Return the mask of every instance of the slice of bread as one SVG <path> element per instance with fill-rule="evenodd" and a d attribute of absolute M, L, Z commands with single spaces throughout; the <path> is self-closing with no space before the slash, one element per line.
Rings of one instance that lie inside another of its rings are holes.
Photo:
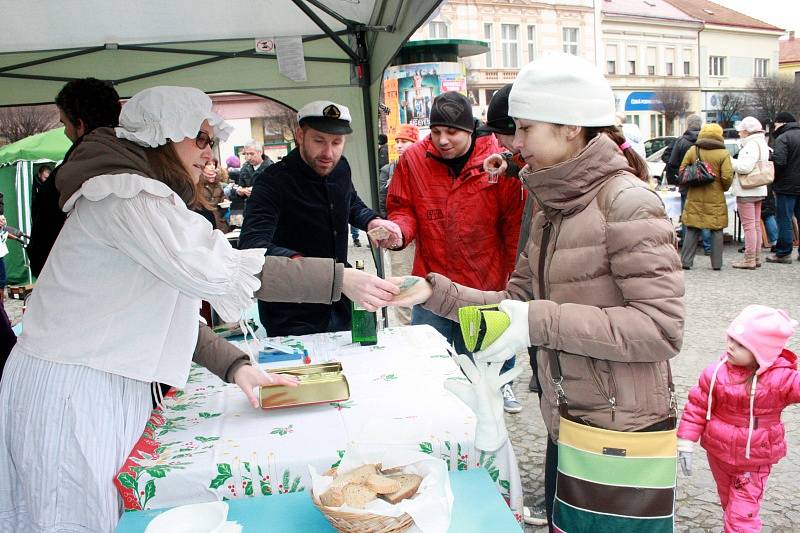
<path fill-rule="evenodd" d="M 390 494 L 381 494 L 380 497 L 391 504 L 396 504 L 404 499 L 411 498 L 416 494 L 423 479 L 422 476 L 415 474 L 398 474 L 387 477 L 396 480 L 400 483 L 400 489 Z"/>
<path fill-rule="evenodd" d="M 334 487 L 328 489 L 320 495 L 320 503 L 325 506 L 330 507 L 338 507 L 344 504 L 344 501 L 342 489 Z"/>
<path fill-rule="evenodd" d="M 343 499 L 345 504 L 359 509 L 364 508 L 366 504 L 376 499 L 377 494 L 366 486 L 361 484 L 352 483 L 345 486 L 342 490 Z"/>
<path fill-rule="evenodd" d="M 379 494 L 386 494 L 393 493 L 401 489 L 401 483 L 396 479 L 376 474 L 372 474 L 366 481 L 366 486 L 372 490 Z"/>

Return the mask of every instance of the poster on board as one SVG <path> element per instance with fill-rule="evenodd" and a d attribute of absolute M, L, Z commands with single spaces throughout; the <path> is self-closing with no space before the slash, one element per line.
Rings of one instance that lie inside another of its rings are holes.
<path fill-rule="evenodd" d="M 434 97 L 444 92 L 457 91 L 467 95 L 466 80 L 466 68 L 463 64 L 455 62 L 431 62 L 391 66 L 384 71 L 384 103 L 389 109 L 387 120 L 389 144 L 389 155 L 391 160 L 395 160 L 397 156 L 394 144 L 394 135 L 399 124 L 413 124 L 420 129 L 420 139 L 427 135 L 430 129 L 430 112 Z"/>

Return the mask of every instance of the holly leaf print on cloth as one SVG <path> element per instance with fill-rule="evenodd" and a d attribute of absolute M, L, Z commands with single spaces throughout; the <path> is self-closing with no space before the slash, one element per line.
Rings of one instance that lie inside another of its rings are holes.
<path fill-rule="evenodd" d="M 293 432 L 293 425 L 290 424 L 289 426 L 285 427 L 277 427 L 273 429 L 270 433 L 271 434 L 279 435 L 280 436 L 284 436 L 288 434 Z"/>
<path fill-rule="evenodd" d="M 221 463 L 217 465 L 218 474 L 211 482 L 209 487 L 213 489 L 217 489 L 225 484 L 226 481 L 232 477 L 232 473 L 230 464 L 225 463 Z"/>

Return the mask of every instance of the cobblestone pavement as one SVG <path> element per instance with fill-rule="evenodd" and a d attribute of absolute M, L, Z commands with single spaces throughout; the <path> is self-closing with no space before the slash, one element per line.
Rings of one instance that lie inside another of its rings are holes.
<path fill-rule="evenodd" d="M 709 258 L 700 254 L 696 257 L 694 270 L 685 272 L 686 288 L 686 325 L 682 352 L 673 360 L 673 370 L 680 406 L 684 404 L 690 387 L 695 385 L 702 369 L 724 350 L 725 330 L 730 321 L 745 306 L 754 302 L 786 309 L 793 318 L 800 319 L 800 261 L 789 265 L 763 263 L 763 267 L 755 271 L 731 269 L 730 262 L 743 256 L 737 253 L 739 245 L 729 244 L 725 248 L 723 269 L 718 272 L 711 270 Z M 536 395 L 527 391 L 531 373 L 526 356 L 518 359 L 527 368 L 513 387 L 525 410 L 518 414 L 505 416 L 517 456 L 521 473 L 526 506 L 543 499 L 543 467 L 546 432 L 540 413 Z M 800 509 L 797 504 L 796 489 L 800 468 L 800 407 L 789 407 L 783 417 L 788 438 L 788 456 L 775 466 L 769 481 L 761 514 L 765 533 L 796 531 L 800 528 Z M 694 473 L 690 479 L 679 474 L 678 485 L 676 531 L 693 533 L 722 531 L 721 510 L 715 486 L 706 461 L 704 450 L 698 446 L 695 450 Z M 368 249 L 350 247 L 350 260 L 364 259 L 366 265 L 372 265 Z M 789 346 L 800 352 L 800 336 L 796 336 Z M 545 528 L 526 527 L 525 532 L 545 531 Z"/>

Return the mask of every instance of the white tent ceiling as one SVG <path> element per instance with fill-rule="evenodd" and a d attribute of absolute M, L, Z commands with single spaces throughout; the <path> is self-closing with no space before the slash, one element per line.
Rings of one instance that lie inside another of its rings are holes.
<path fill-rule="evenodd" d="M 64 83 L 72 79 L 92 76 L 113 82 L 122 97 L 129 97 L 141 89 L 156 85 L 185 85 L 199 88 L 209 93 L 235 91 L 252 93 L 279 101 L 296 109 L 315 99 L 330 99 L 350 107 L 354 128 L 345 153 L 353 169 L 354 181 L 364 200 L 377 204 L 375 141 L 377 130 L 377 100 L 383 70 L 409 36 L 425 21 L 442 0 L 38 0 L 34 1 L 0 0 L 3 28 L 0 34 L 0 106 L 51 103 Z M 303 36 L 307 81 L 294 82 L 279 73 L 276 56 L 255 54 L 255 38 Z"/>

